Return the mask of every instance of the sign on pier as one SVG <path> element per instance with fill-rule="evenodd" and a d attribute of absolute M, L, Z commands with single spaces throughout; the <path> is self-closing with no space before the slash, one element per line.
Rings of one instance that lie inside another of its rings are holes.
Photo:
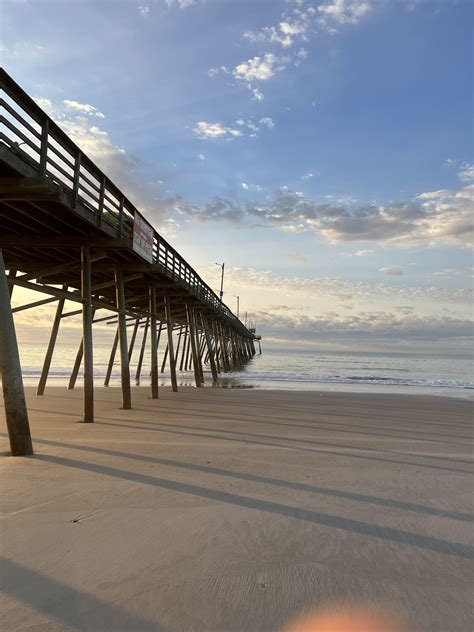
<path fill-rule="evenodd" d="M 150 263 L 153 263 L 153 241 L 154 229 L 142 216 L 135 212 L 133 228 L 133 250 L 144 259 Z"/>

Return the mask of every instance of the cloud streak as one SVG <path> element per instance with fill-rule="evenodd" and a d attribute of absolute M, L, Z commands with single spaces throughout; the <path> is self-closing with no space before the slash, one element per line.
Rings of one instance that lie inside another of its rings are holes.
<path fill-rule="evenodd" d="M 334 244 L 345 242 L 367 242 L 388 243 L 399 246 L 429 246 L 441 244 L 453 244 L 468 247 L 473 243 L 473 228 L 472 215 L 474 208 L 474 184 L 458 189 L 447 189 L 420 194 L 412 201 L 394 202 L 381 207 L 369 204 L 349 208 L 342 205 L 316 203 L 299 192 L 292 192 L 283 187 L 264 203 L 248 202 L 244 207 L 229 199 L 219 198 L 204 205 L 181 206 L 180 211 L 191 216 L 200 222 L 220 220 L 228 220 L 245 226 L 274 228 L 288 233 L 311 232 L 319 234 L 328 242 Z"/>

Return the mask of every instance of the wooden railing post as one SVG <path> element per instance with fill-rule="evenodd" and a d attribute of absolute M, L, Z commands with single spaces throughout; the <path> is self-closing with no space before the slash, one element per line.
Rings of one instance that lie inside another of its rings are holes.
<path fill-rule="evenodd" d="M 81 154 L 79 151 L 76 155 L 75 159 L 74 174 L 72 195 L 72 199 L 71 204 L 74 209 L 77 205 L 79 190 L 80 173 L 81 165 Z"/>
<path fill-rule="evenodd" d="M 105 187 L 105 177 L 103 174 L 100 181 L 99 201 L 97 221 L 97 225 L 100 226 L 102 222 L 103 216 L 104 205 Z"/>
<path fill-rule="evenodd" d="M 47 118 L 42 122 L 41 133 L 40 160 L 39 165 L 41 174 L 45 176 L 47 169 L 47 153 L 48 147 L 49 125 L 49 119 Z"/>

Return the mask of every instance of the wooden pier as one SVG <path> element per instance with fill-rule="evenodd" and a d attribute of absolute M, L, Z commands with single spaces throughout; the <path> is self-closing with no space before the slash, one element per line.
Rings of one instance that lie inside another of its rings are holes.
<path fill-rule="evenodd" d="M 196 388 L 204 384 L 203 365 L 209 364 L 213 382 L 217 381 L 219 373 L 239 368 L 255 354 L 254 341 L 260 339 L 241 322 L 183 258 L 150 224 L 119 189 L 4 70 L 0 70 L 0 366 L 11 450 L 13 455 L 33 454 L 13 317 L 13 313 L 53 302 L 57 305 L 37 393 L 43 395 L 61 322 L 70 316 L 82 314 L 82 340 L 71 370 L 69 388 L 74 388 L 82 364 L 83 368 L 84 402 L 83 422 L 94 422 L 94 369 L 93 324 L 106 321 L 116 323 L 117 327 L 105 382 L 108 386 L 117 350 L 120 360 L 123 409 L 132 408 L 130 358 L 140 325 L 144 330 L 135 380 L 139 382 L 145 353 L 149 347 L 151 371 L 150 397 L 159 398 L 158 379 L 159 370 L 158 339 L 166 329 L 167 345 L 160 369 L 168 362 L 173 392 L 178 389 L 177 372 L 193 368 Z M 47 295 L 36 302 L 11 309 L 10 298 L 14 285 Z M 66 301 L 78 303 L 78 310 L 64 312 Z"/>

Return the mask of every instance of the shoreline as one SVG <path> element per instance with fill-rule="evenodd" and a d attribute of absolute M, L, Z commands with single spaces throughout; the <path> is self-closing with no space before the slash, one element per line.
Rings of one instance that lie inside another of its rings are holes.
<path fill-rule="evenodd" d="M 280 632 L 289 619 L 312 608 L 336 602 L 388 607 L 398 616 L 414 623 L 406 628 L 420 632 L 464 631 L 469 628 L 471 605 L 469 590 L 474 556 L 472 490 L 472 407 L 469 401 L 446 397 L 207 388 L 160 389 L 160 400 L 150 400 L 146 386 L 132 390 L 132 410 L 122 410 L 119 388 L 97 388 L 95 394 L 96 424 L 80 424 L 83 391 L 47 386 L 44 396 L 35 396 L 33 388 L 26 388 L 35 457 L 0 458 L 2 482 L 2 595 L 0 599 L 5 629 L 18 632 L 33 628 L 41 632 L 63 632 L 70 629 L 102 631 Z M 0 406 L 0 440 L 5 451 L 8 445 Z"/>
<path fill-rule="evenodd" d="M 466 387 L 432 386 L 359 382 L 355 383 L 347 382 L 288 380 L 261 380 L 250 378 L 220 376 L 217 384 L 212 384 L 212 377 L 206 373 L 205 388 L 236 389 L 258 391 L 307 392 L 342 393 L 420 395 L 439 397 L 444 397 L 474 401 L 474 389 Z M 49 375 L 48 380 L 48 385 L 53 388 L 67 388 L 69 376 L 61 376 Z M 25 388 L 35 388 L 39 380 L 39 375 L 34 377 L 30 376 L 22 376 Z M 191 375 L 188 379 L 178 379 L 178 387 L 183 388 L 195 388 Z M 113 376 L 108 388 L 120 388 L 120 376 Z M 170 387 L 170 380 L 166 376 L 158 379 L 160 388 Z M 132 380 L 131 389 L 144 388 L 148 386 L 145 380 L 141 380 L 141 384 L 137 387 Z M 103 388 L 103 377 L 96 378 L 96 387 Z M 80 388 L 81 377 L 79 377 L 78 384 L 76 388 Z"/>

